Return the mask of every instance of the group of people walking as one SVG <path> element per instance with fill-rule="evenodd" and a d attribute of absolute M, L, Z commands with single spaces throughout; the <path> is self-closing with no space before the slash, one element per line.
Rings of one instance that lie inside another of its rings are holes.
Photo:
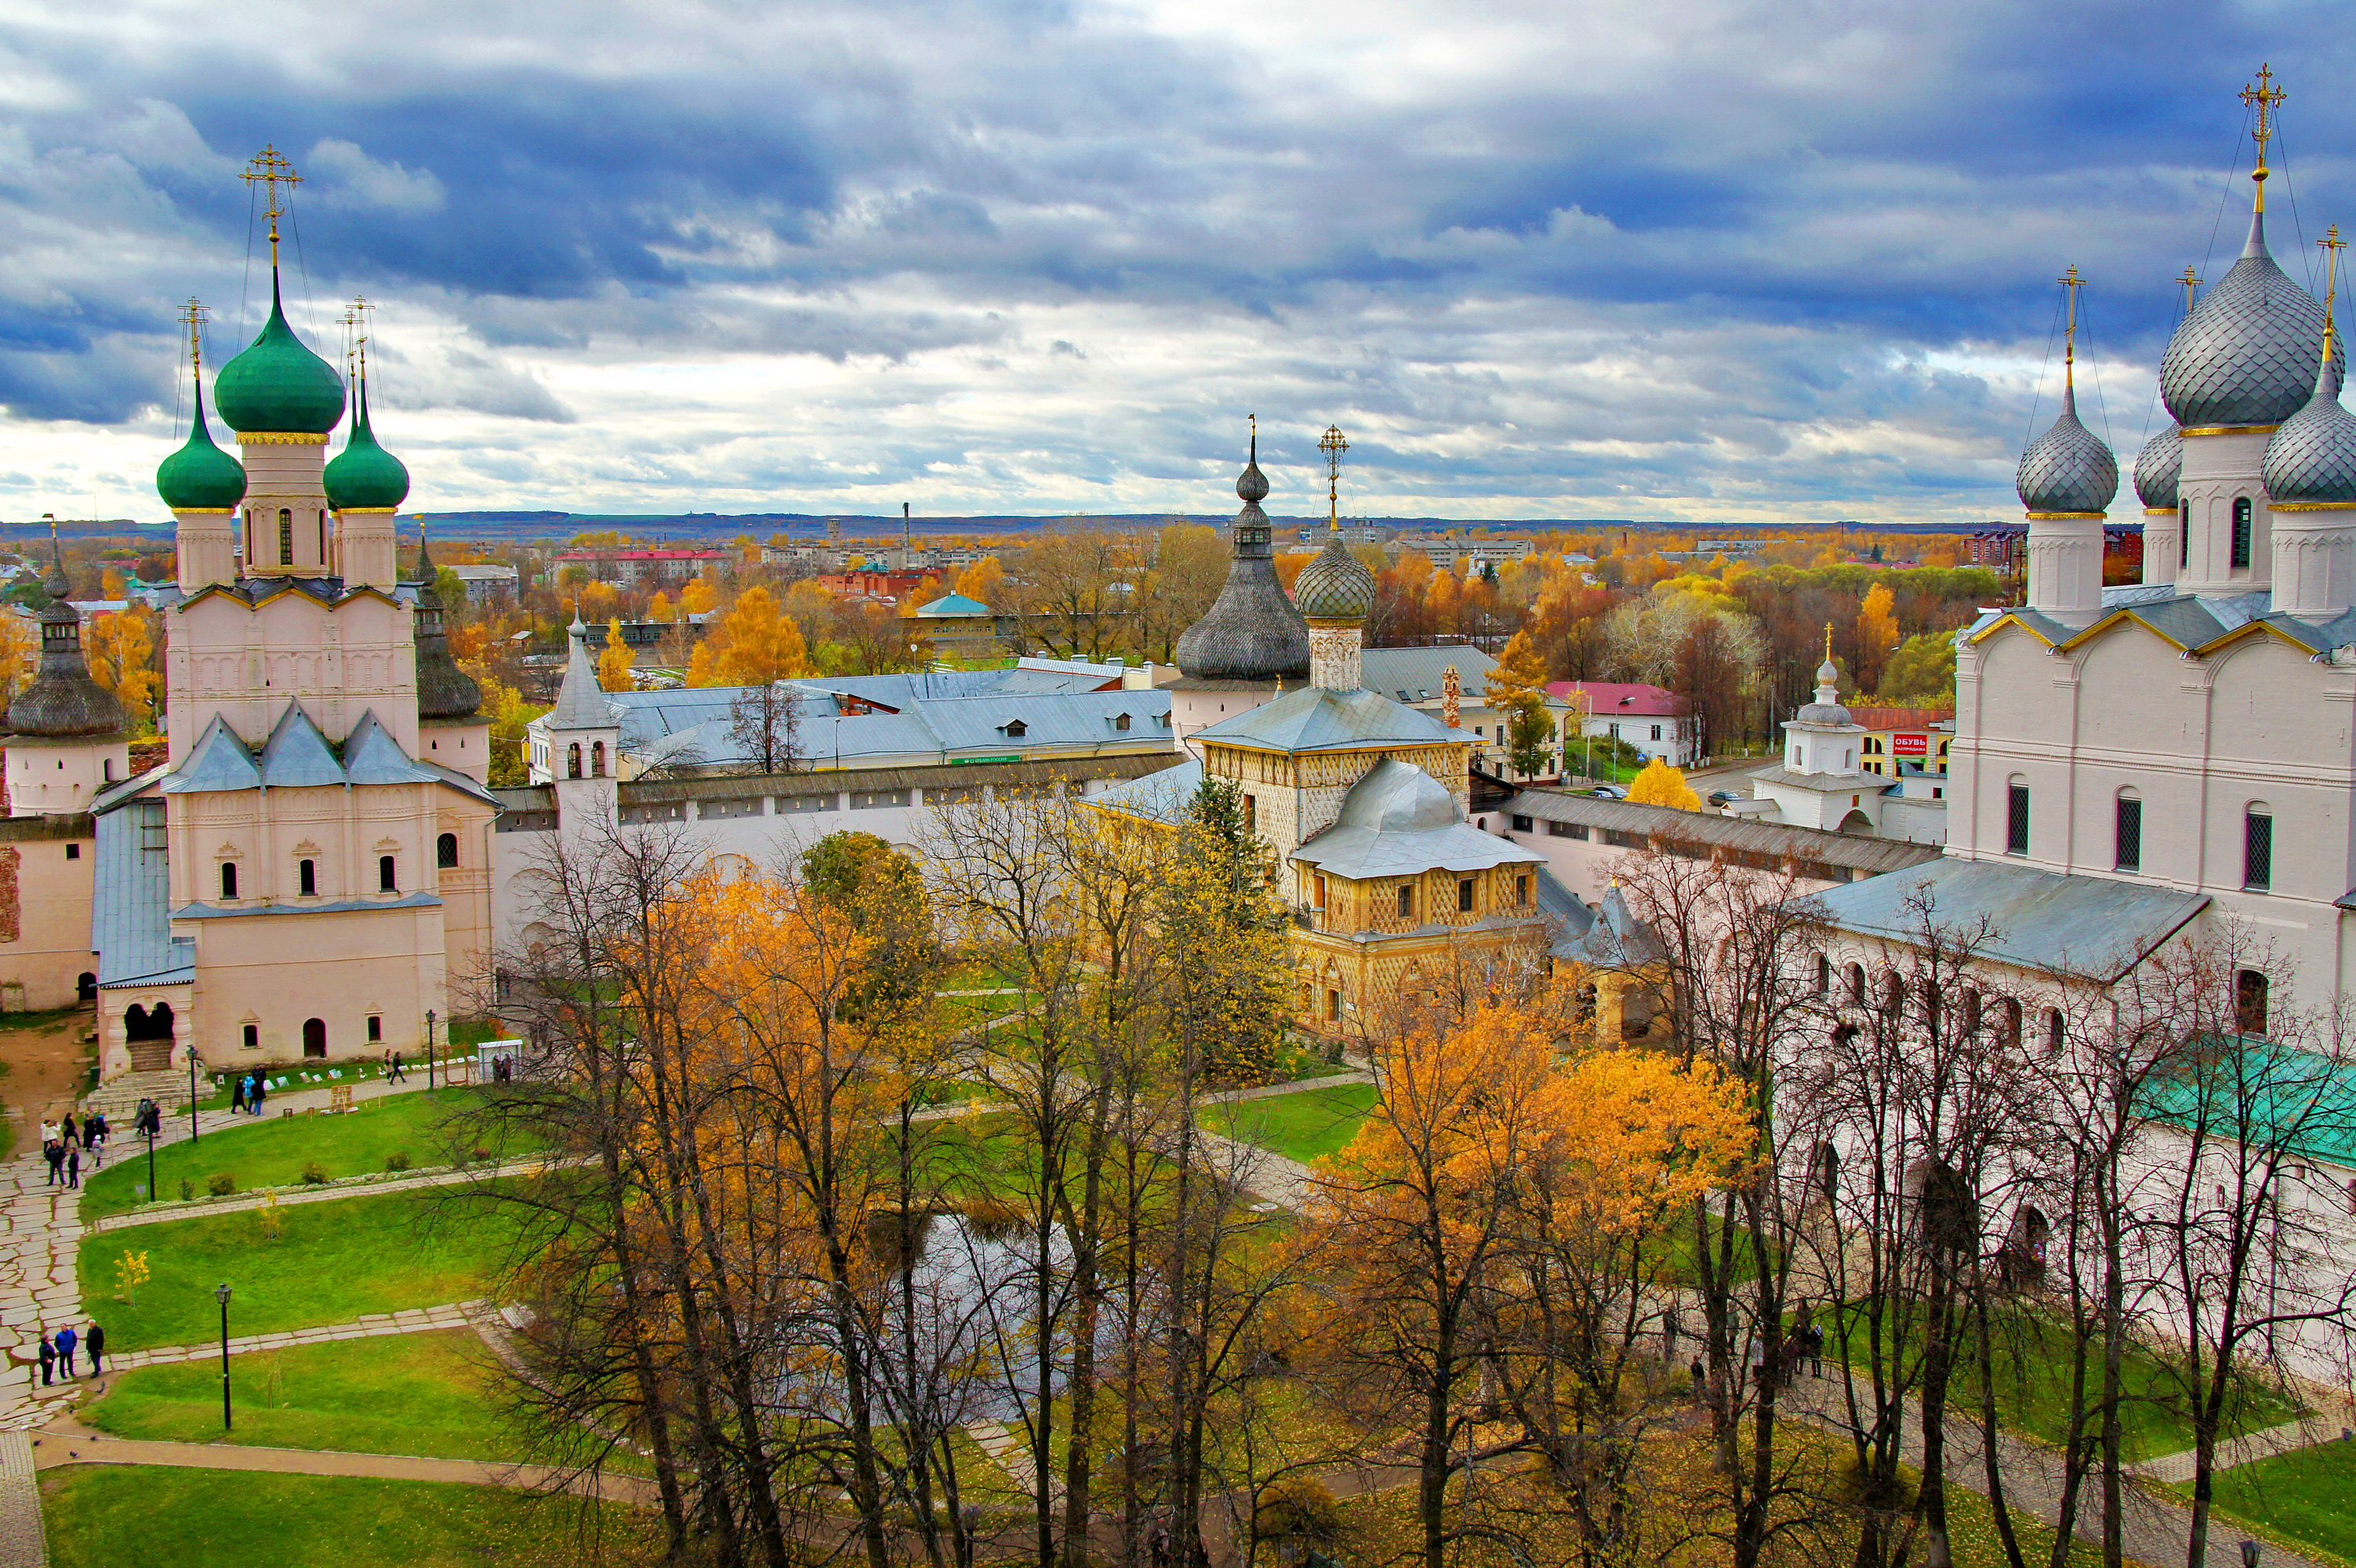
<path fill-rule="evenodd" d="M 92 1319 L 80 1335 L 70 1324 L 51 1334 L 45 1327 L 41 1332 L 37 1352 L 43 1386 L 50 1386 L 56 1374 L 70 1378 L 78 1376 L 74 1362 L 78 1348 L 87 1359 L 89 1376 L 100 1375 L 106 1337 L 102 1326 Z"/>
<path fill-rule="evenodd" d="M 42 1146 L 48 1170 L 47 1185 L 78 1188 L 85 1151 L 91 1169 L 101 1168 L 110 1130 L 102 1112 L 93 1112 L 79 1124 L 70 1111 L 59 1122 L 44 1122 L 41 1128 Z"/>
<path fill-rule="evenodd" d="M 259 1116 L 262 1113 L 262 1105 L 271 1089 L 266 1073 L 250 1072 L 231 1082 L 231 1111 Z"/>

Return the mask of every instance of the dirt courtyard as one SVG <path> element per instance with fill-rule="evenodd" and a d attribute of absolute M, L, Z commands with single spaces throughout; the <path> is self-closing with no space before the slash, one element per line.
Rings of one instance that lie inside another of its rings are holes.
<path fill-rule="evenodd" d="M 84 1088 L 96 1047 L 83 1039 L 92 1027 L 87 1006 L 56 1012 L 0 1015 L 0 1107 L 5 1107 L 10 1154 L 26 1146 L 38 1122 L 46 1117 L 60 1116 L 70 1108 Z"/>

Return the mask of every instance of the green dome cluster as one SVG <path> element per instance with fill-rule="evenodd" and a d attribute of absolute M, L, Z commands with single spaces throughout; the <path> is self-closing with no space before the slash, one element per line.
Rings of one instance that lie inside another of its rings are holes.
<path fill-rule="evenodd" d="M 216 381 L 216 406 L 226 423 L 238 433 L 327 435 L 341 418 L 345 408 L 344 385 L 334 369 L 303 344 L 284 317 L 274 279 L 272 314 L 253 343 L 224 365 Z"/>
<path fill-rule="evenodd" d="M 156 491 L 173 511 L 208 510 L 232 511 L 245 497 L 248 478 L 240 462 L 215 444 L 207 424 L 200 379 L 196 387 L 195 412 L 190 434 L 186 443 L 164 460 L 156 472 Z"/>
<path fill-rule="evenodd" d="M 329 503 L 337 511 L 396 509 L 407 496 L 410 480 L 405 466 L 379 444 L 373 435 L 363 382 L 355 420 L 344 449 L 325 467 L 324 482 Z"/>

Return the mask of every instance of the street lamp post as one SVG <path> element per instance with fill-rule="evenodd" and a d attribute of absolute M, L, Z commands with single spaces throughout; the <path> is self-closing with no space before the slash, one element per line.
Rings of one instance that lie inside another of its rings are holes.
<path fill-rule="evenodd" d="M 151 1122 L 142 1118 L 142 1128 L 146 1137 L 149 1176 L 148 1190 L 149 1201 L 155 1201 L 160 1196 L 157 1191 L 155 1166 L 155 1129 Z"/>
<path fill-rule="evenodd" d="M 221 1322 L 221 1372 L 224 1425 L 225 1431 L 231 1429 L 232 1423 L 228 1323 L 228 1313 L 231 1292 L 230 1286 L 225 1282 L 217 1287 L 215 1294 L 220 1307 Z"/>
<path fill-rule="evenodd" d="M 197 1142 L 198 1137 L 198 1070 L 197 1054 L 192 1041 L 187 1049 L 190 1078 L 190 1093 L 189 1100 L 191 1122 L 191 1144 Z"/>
<path fill-rule="evenodd" d="M 429 1008 L 425 1014 L 426 1026 L 425 1050 L 429 1077 L 429 1093 L 434 1090 L 435 1065 L 434 1035 L 435 1011 Z"/>

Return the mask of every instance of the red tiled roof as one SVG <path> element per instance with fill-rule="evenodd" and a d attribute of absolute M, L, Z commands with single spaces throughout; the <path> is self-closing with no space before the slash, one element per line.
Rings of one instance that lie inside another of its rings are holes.
<path fill-rule="evenodd" d="M 1592 716 L 1625 715 L 1632 716 L 1681 716 L 1687 707 L 1683 698 L 1663 688 L 1645 683 L 1560 681 L 1548 683 L 1547 690 L 1551 696 L 1576 703 L 1583 690 Z"/>
<path fill-rule="evenodd" d="M 1852 722 L 1869 730 L 1879 732 L 1915 731 L 1927 730 L 1933 723 L 1952 723 L 1954 717 L 1954 710 L 1894 707 L 1851 706 Z"/>

